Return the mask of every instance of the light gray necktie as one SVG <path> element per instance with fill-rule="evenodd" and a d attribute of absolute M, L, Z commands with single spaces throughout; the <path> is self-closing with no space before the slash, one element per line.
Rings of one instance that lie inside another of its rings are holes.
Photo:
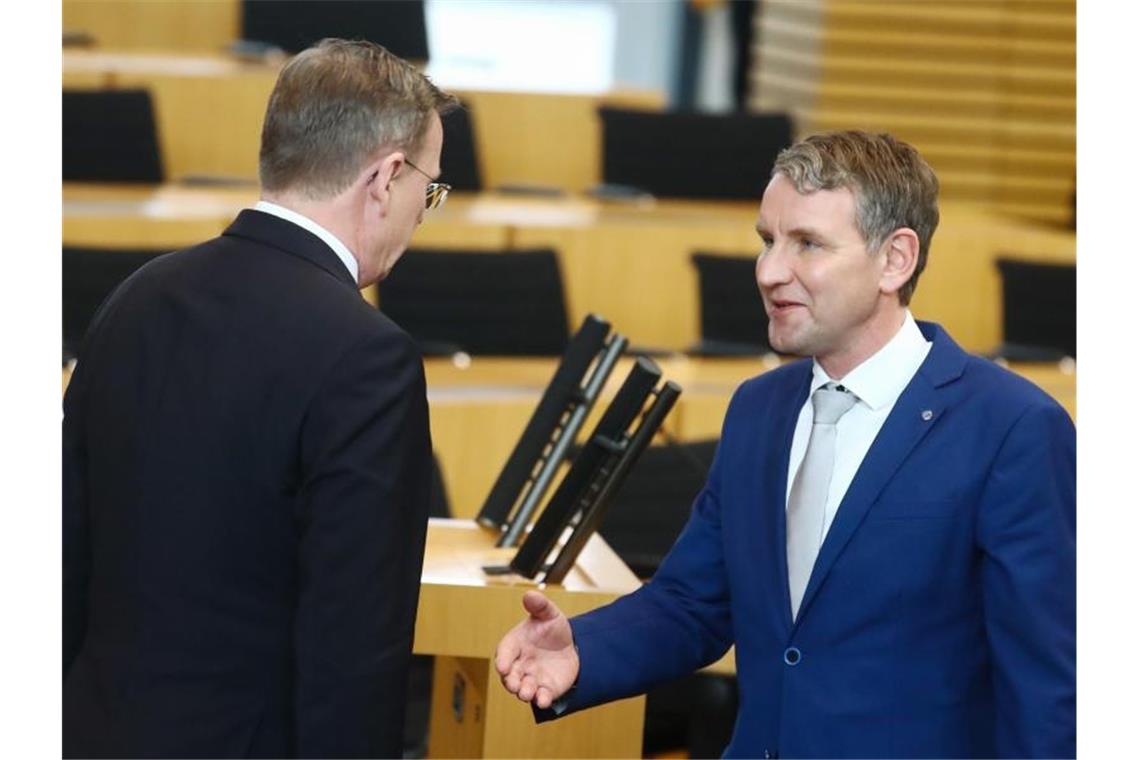
<path fill-rule="evenodd" d="M 787 509 L 787 552 L 789 587 L 793 621 L 797 615 L 822 541 L 826 502 L 834 468 L 836 429 L 836 423 L 857 401 L 855 395 L 829 382 L 815 391 L 812 398 L 814 414 L 808 446 L 793 483 Z"/>

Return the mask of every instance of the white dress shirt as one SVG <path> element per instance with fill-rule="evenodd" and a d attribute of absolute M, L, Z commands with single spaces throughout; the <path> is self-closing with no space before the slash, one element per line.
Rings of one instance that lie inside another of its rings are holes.
<path fill-rule="evenodd" d="M 798 469 L 804 457 L 811 432 L 813 419 L 812 392 L 829 382 L 840 383 L 858 397 L 858 402 L 837 422 L 834 467 L 826 504 L 821 546 L 839 507 L 865 456 L 901 394 L 914 376 L 930 350 L 931 344 L 921 333 L 911 313 L 907 310 L 904 322 L 897 334 L 876 353 L 840 379 L 830 378 L 818 362 L 814 362 L 810 393 L 799 414 L 791 447 L 787 485 L 786 504 Z"/>
<path fill-rule="evenodd" d="M 336 236 L 314 221 L 303 215 L 282 206 L 261 199 L 254 207 L 255 210 L 264 212 L 293 223 L 312 233 L 318 237 L 332 249 L 344 264 L 352 276 L 354 282 L 359 284 L 358 263 L 351 252 Z"/>

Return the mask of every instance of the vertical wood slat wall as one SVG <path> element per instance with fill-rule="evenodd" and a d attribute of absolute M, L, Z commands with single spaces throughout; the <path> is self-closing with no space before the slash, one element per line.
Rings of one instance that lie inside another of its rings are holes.
<path fill-rule="evenodd" d="M 1075 182 L 1076 84 L 1075 0 L 761 0 L 756 16 L 750 79 L 750 108 L 791 112 L 799 136 L 830 129 L 855 128 L 890 132 L 918 147 L 941 177 L 943 198 L 980 202 L 998 210 L 1044 221 L 1063 222 L 1070 219 Z"/>

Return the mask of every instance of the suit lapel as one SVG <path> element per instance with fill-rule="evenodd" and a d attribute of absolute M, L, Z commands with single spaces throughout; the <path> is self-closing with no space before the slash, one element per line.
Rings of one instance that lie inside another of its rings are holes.
<path fill-rule="evenodd" d="M 927 358 L 896 403 L 859 468 L 841 503 L 819 553 L 803 598 L 796 624 L 803 620 L 808 609 L 835 562 L 863 521 L 868 511 L 884 488 L 914 449 L 940 419 L 947 406 L 946 394 L 939 393 L 938 388 L 960 376 L 965 364 L 965 354 L 935 324 L 919 322 L 920 329 L 933 345 Z M 786 580 L 786 559 L 784 573 Z"/>

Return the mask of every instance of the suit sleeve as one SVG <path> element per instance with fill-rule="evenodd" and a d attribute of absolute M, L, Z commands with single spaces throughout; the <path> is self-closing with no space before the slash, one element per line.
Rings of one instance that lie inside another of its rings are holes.
<path fill-rule="evenodd" d="M 1030 408 L 1010 430 L 988 477 L 978 515 L 979 542 L 984 552 L 982 573 L 986 630 L 992 661 L 997 714 L 996 733 L 998 753 L 1005 757 L 1075 757 L 1075 671 L 1075 429 L 1061 407 L 1041 405 Z"/>
<path fill-rule="evenodd" d="M 91 560 L 89 536 L 89 517 L 86 440 L 81 399 L 82 370 L 77 368 L 65 394 L 62 439 L 62 522 L 63 659 L 62 672 L 65 680 L 86 636 L 89 584 Z"/>
<path fill-rule="evenodd" d="M 141 274 L 141 269 L 132 274 L 109 295 L 93 315 L 84 340 L 83 360 L 77 363 L 64 396 L 64 414 L 62 434 L 62 506 L 63 676 L 64 680 L 81 649 L 87 632 L 92 555 L 90 538 L 91 514 L 89 493 L 86 409 L 88 366 L 94 352 L 90 344 L 94 343 L 100 327 L 107 316 Z"/>
<path fill-rule="evenodd" d="M 417 349 L 407 335 L 392 333 L 365 341 L 351 349 L 331 371 L 306 414 L 301 436 L 302 484 L 297 515 L 299 591 L 295 623 L 295 668 L 296 752 L 301 757 L 400 756 L 407 673 L 410 660 L 426 530 L 431 456 L 423 368 Z"/>
<path fill-rule="evenodd" d="M 637 591 L 595 611 L 573 618 L 571 624 L 581 663 L 578 682 L 557 711 L 536 711 L 537 719 L 546 720 L 598 704 L 642 693 L 660 684 L 680 677 L 720 659 L 732 643 L 730 600 L 721 539 L 720 504 L 721 454 L 718 450 L 707 483 L 695 501 L 688 523 L 650 582 Z"/>

